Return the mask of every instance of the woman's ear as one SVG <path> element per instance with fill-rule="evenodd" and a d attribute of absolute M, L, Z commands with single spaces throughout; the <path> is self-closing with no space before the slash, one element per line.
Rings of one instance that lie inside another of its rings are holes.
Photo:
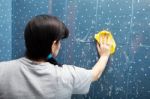
<path fill-rule="evenodd" d="M 60 47 L 60 46 L 59 42 L 55 40 L 56 41 L 53 41 L 51 49 L 51 54 L 52 52 L 53 57 L 56 57 L 59 51 Z"/>
<path fill-rule="evenodd" d="M 51 53 L 53 54 L 56 48 L 57 43 L 56 39 L 55 41 L 53 41 L 51 49 Z"/>

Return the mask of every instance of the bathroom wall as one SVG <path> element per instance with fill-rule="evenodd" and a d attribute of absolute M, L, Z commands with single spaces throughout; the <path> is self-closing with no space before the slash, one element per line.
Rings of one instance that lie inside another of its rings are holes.
<path fill-rule="evenodd" d="M 12 7 L 11 3 L 12 5 L 12 0 L 1 0 L 0 3 L 0 61 L 6 60 L 10 60 L 12 55 L 12 47 L 11 40 L 12 42 L 11 35 L 11 29 L 12 31 L 11 26 L 12 21 L 11 18 Z"/>
<path fill-rule="evenodd" d="M 81 67 L 88 68 L 86 69 L 92 68 L 95 63 L 99 57 L 96 50 L 95 43 L 93 36 L 99 31 L 104 29 L 111 31 L 115 39 L 117 44 L 116 53 L 110 57 L 109 61 L 105 70 L 101 78 L 96 82 L 91 85 L 90 92 L 86 95 L 73 95 L 72 99 L 150 99 L 150 78 L 149 80 L 150 74 L 150 32 L 150 0 L 1 0 L 0 3 L 0 53 L 0 61 L 14 59 L 21 57 L 24 55 L 25 48 L 24 47 L 23 32 L 25 25 L 33 16 L 44 13 L 58 16 L 68 27 L 70 31 L 70 35 L 68 39 L 62 41 L 62 47 L 58 57 L 58 61 L 68 64 L 72 64 Z"/>
<path fill-rule="evenodd" d="M 68 40 L 64 40 L 59 60 L 64 63 L 77 65 L 78 67 L 92 68 L 98 58 L 95 46 L 95 42 L 93 38 L 95 33 L 101 30 L 107 30 L 111 31 L 115 39 L 117 44 L 116 53 L 111 56 L 105 71 L 100 79 L 96 82 L 91 85 L 90 92 L 86 95 L 74 95 L 71 99 L 149 99 L 150 97 L 150 84 L 149 86 L 150 81 L 149 77 L 150 77 L 150 44 L 150 1 L 148 0 L 66 0 L 62 3 L 61 0 L 52 0 L 52 14 L 58 16 L 66 23 L 70 30 L 70 36 Z"/>

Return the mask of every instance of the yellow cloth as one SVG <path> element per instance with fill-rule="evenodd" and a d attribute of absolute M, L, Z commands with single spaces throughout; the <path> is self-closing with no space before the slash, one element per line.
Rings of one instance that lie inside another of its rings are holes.
<path fill-rule="evenodd" d="M 116 48 L 116 44 L 114 39 L 111 33 L 111 32 L 104 30 L 102 31 L 101 31 L 94 35 L 96 36 L 94 37 L 99 44 L 100 42 L 100 37 L 103 36 L 108 36 L 108 40 L 111 40 L 112 41 L 112 45 L 110 51 L 111 55 L 112 54 L 114 53 Z"/>

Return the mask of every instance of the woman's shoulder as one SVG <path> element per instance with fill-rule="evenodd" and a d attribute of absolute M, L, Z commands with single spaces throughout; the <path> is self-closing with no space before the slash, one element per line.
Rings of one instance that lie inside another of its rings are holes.
<path fill-rule="evenodd" d="M 19 59 L 14 59 L 12 60 L 1 61 L 0 63 L 0 66 L 6 65 L 4 66 L 8 65 L 12 65 L 18 62 Z"/>
<path fill-rule="evenodd" d="M 0 72 L 3 73 L 1 72 L 13 71 L 11 70 L 15 69 L 19 67 L 19 63 L 18 60 L 20 59 L 12 59 L 14 60 L 9 60 L 0 62 Z M 18 64 L 18 65 L 17 66 L 17 64 Z"/>

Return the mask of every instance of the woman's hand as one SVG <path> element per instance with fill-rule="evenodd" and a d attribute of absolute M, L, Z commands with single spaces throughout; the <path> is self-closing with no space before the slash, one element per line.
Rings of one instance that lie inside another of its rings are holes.
<path fill-rule="evenodd" d="M 110 55 L 110 49 L 112 45 L 112 41 L 108 39 L 108 35 L 105 35 L 101 37 L 100 40 L 100 44 L 97 43 L 97 48 L 98 52 L 101 57 L 100 58 L 97 62 L 92 69 L 93 79 L 93 81 L 99 80 L 97 79 L 100 77 L 104 70 L 106 66 L 108 59 Z"/>
<path fill-rule="evenodd" d="M 108 39 L 108 35 L 105 35 L 101 37 L 100 40 L 100 44 L 97 43 L 97 49 L 100 56 L 110 56 L 110 49 L 112 45 L 112 41 Z"/>

